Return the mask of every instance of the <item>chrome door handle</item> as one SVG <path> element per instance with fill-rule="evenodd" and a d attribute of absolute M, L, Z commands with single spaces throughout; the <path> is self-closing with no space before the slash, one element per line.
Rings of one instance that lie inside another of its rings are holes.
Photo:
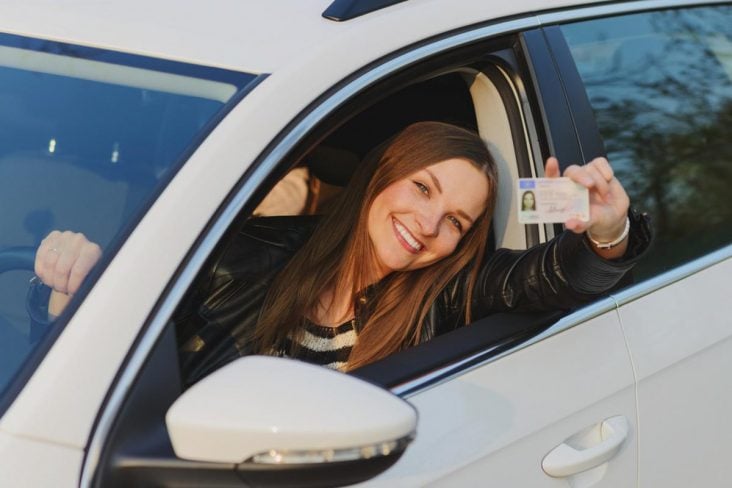
<path fill-rule="evenodd" d="M 547 475 L 558 478 L 570 476 L 603 464 L 616 455 L 629 433 L 629 425 L 627 419 L 623 416 L 617 416 L 604 420 L 600 426 L 601 442 L 591 447 L 583 449 L 576 449 L 565 442 L 555 448 L 546 455 L 542 462 L 542 467 Z"/>

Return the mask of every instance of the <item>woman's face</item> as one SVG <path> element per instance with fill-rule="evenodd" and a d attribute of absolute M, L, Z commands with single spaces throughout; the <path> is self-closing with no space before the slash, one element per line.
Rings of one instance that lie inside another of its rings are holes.
<path fill-rule="evenodd" d="M 374 246 L 377 261 L 376 265 L 382 277 L 394 271 L 414 270 L 430 265 L 451 254 L 463 236 L 484 211 L 488 197 L 488 181 L 486 176 L 470 162 L 462 159 L 450 159 L 427 167 L 391 184 L 375 198 L 369 211 L 367 224 L 369 236 Z"/>
<path fill-rule="evenodd" d="M 523 208 L 526 209 L 533 209 L 534 207 L 534 197 L 533 193 L 529 192 L 525 192 L 523 198 Z"/>

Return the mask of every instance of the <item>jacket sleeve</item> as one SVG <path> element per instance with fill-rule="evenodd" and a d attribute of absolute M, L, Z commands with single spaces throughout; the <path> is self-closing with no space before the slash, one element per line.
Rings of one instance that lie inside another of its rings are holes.
<path fill-rule="evenodd" d="M 474 319 L 496 312 L 511 311 L 539 311 L 571 309 L 594 299 L 619 285 L 640 258 L 646 254 L 652 240 L 652 233 L 649 218 L 631 211 L 629 215 L 631 226 L 628 249 L 623 257 L 615 260 L 606 260 L 595 254 L 584 235 L 565 231 L 550 241 L 523 251 L 499 249 L 485 261 L 479 272 L 471 304 L 471 311 Z"/>
<path fill-rule="evenodd" d="M 318 221 L 314 217 L 266 217 L 251 219 L 223 240 L 224 246 L 214 252 L 193 284 L 174 316 L 179 344 L 179 356 L 185 384 L 191 384 L 218 368 L 236 358 L 250 353 L 249 337 L 254 328 L 268 289 L 274 277 L 309 236 Z"/>

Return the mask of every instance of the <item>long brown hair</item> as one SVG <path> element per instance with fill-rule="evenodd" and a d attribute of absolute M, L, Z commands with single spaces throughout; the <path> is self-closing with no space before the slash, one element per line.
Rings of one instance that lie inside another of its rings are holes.
<path fill-rule="evenodd" d="M 348 361 L 348 369 L 353 369 L 381 358 L 419 341 L 425 316 L 442 289 L 464 268 L 469 267 L 465 319 L 470 320 L 470 302 L 480 260 L 484 253 L 495 200 L 497 178 L 494 160 L 482 140 L 473 132 L 448 124 L 437 122 L 419 122 L 406 128 L 391 140 L 372 151 L 354 175 L 331 214 L 323 218 L 313 235 L 278 275 L 268 291 L 253 338 L 256 352 L 264 353 L 281 348 L 288 337 L 300 333 L 306 317 L 318 306 L 321 294 L 327 290 L 342 290 L 344 285 L 351 285 L 351 297 L 360 331 Z M 485 210 L 462 239 L 452 254 L 425 268 L 402 272 L 392 272 L 364 295 L 371 270 L 362 263 L 373 263 L 374 250 L 367 229 L 368 212 L 376 196 L 393 183 L 431 165 L 453 158 L 466 159 L 487 176 L 489 191 Z M 358 301 L 367 298 L 369 302 L 364 305 Z"/>

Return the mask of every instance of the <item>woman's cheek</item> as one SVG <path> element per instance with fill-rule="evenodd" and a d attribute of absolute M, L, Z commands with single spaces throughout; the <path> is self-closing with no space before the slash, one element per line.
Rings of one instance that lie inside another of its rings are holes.
<path fill-rule="evenodd" d="M 459 237 L 451 236 L 447 237 L 444 243 L 442 243 L 441 248 L 439 253 L 440 255 L 440 259 L 443 259 L 453 254 L 455 251 L 460 240 Z"/>

